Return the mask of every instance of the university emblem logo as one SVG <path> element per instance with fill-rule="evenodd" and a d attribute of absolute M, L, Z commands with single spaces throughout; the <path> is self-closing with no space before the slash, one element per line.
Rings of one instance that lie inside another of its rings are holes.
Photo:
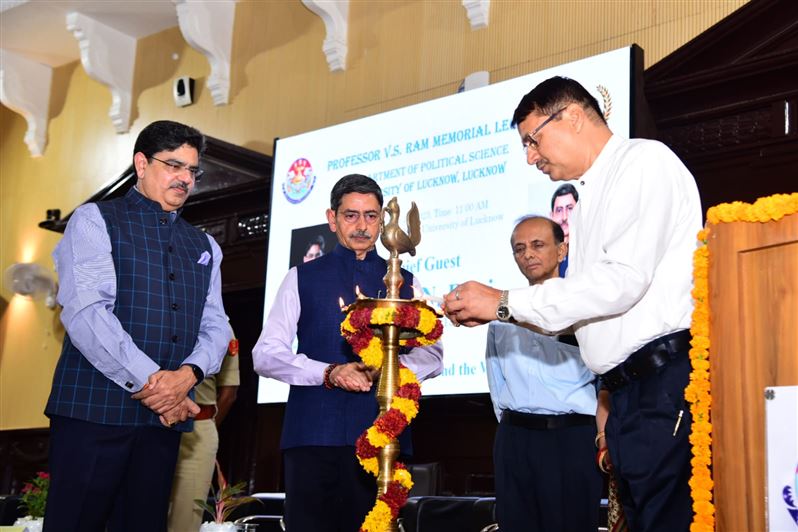
<path fill-rule="evenodd" d="M 786 510 L 798 526 L 798 503 L 796 503 L 796 491 L 798 491 L 798 464 L 796 468 L 794 480 L 794 486 L 787 485 L 783 487 L 782 496 L 783 500 L 786 506 Z"/>
<path fill-rule="evenodd" d="M 287 200 L 291 203 L 299 203 L 307 197 L 313 188 L 316 178 L 311 164 L 306 158 L 299 158 L 292 163 L 287 173 L 287 175 L 282 187 L 283 192 Z"/>

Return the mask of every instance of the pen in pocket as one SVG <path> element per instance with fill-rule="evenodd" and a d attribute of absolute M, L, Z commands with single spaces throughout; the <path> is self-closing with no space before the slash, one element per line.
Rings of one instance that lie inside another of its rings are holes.
<path fill-rule="evenodd" d="M 672 436 L 675 437 L 676 435 L 682 420 L 683 414 L 683 410 L 680 410 L 679 412 L 673 432 Z"/>

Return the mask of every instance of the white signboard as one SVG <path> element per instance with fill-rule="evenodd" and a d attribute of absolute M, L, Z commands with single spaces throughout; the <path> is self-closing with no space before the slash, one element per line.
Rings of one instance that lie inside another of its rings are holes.
<path fill-rule="evenodd" d="M 798 386 L 767 387 L 765 391 L 766 433 L 767 518 L 768 528 L 771 532 L 798 532 Z"/>
<path fill-rule="evenodd" d="M 420 208 L 422 238 L 416 257 L 403 256 L 403 267 L 417 275 L 429 296 L 443 296 L 459 283 L 472 279 L 509 290 L 527 284 L 513 260 L 509 239 L 516 220 L 526 214 L 550 215 L 552 195 L 559 185 L 527 163 L 517 131 L 509 125 L 514 111 L 521 98 L 539 83 L 555 75 L 573 78 L 591 92 L 603 108 L 612 110 L 607 122 L 615 133 L 628 138 L 630 129 L 632 89 L 631 48 L 624 48 L 496 84 L 277 141 L 275 149 L 264 313 L 268 315 L 278 288 L 288 269 L 303 260 L 303 253 L 329 252 L 337 240 L 327 227 L 325 215 L 332 186 L 347 173 L 367 174 L 381 185 L 386 201 L 396 195 L 404 215 L 413 200 Z M 423 394 L 479 393 L 488 391 L 484 359 L 487 327 L 456 329 L 445 319 L 443 375 L 423 383 Z M 285 401 L 288 387 L 271 380 L 261 380 L 258 402 Z M 341 294 L 346 304 L 351 302 L 352 294 Z M 378 245 L 382 257 L 388 253 Z"/>

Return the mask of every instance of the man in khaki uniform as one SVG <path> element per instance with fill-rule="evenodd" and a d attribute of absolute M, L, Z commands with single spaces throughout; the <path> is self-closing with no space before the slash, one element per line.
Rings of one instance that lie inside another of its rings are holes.
<path fill-rule="evenodd" d="M 168 518 L 168 532 L 196 532 L 200 528 L 203 511 L 193 501 L 207 498 L 213 475 L 219 440 L 217 429 L 235 401 L 240 380 L 239 373 L 238 342 L 235 338 L 230 343 L 219 373 L 205 379 L 195 390 L 196 396 L 195 401 L 200 407 L 200 412 L 195 418 L 194 431 L 183 434 L 181 439 L 178 460 L 172 488 Z"/>

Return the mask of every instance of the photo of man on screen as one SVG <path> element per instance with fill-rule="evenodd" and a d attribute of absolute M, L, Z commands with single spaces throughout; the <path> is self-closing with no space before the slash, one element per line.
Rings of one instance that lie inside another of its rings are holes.
<path fill-rule="evenodd" d="M 571 212 L 578 202 L 579 195 L 574 185 L 567 183 L 557 188 L 553 195 L 551 202 L 551 214 L 550 218 L 559 224 L 563 230 L 564 236 L 564 241 L 567 245 L 569 238 L 569 224 L 568 222 Z"/>

